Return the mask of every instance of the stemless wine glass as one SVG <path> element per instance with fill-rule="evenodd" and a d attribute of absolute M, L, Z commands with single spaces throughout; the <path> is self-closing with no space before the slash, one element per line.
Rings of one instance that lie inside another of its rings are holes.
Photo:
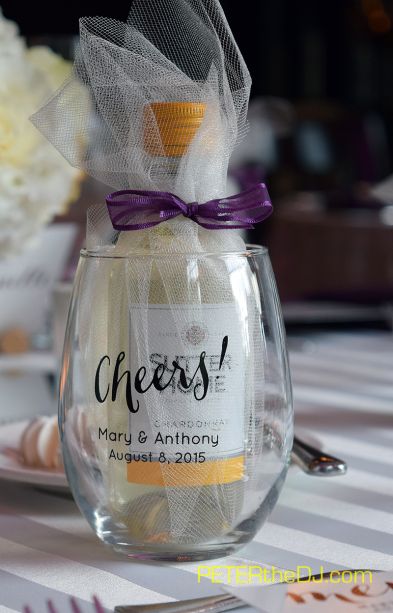
<path fill-rule="evenodd" d="M 134 254 L 128 257 L 114 256 L 110 249 L 94 252 L 82 251 L 74 287 L 67 327 L 60 384 L 60 428 L 65 469 L 75 500 L 99 539 L 130 556 L 166 560 L 199 560 L 227 555 L 251 540 L 274 507 L 286 475 L 293 438 L 293 417 L 291 387 L 283 324 L 275 282 L 267 249 L 252 245 L 243 252 L 168 254 Z"/>

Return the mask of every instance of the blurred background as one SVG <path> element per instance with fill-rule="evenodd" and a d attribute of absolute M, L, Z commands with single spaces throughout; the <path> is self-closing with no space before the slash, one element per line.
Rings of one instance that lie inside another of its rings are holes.
<path fill-rule="evenodd" d="M 393 0 L 247 0 L 243 3 L 221 0 L 224 10 L 253 77 L 249 135 L 232 158 L 227 192 L 235 193 L 258 181 L 266 181 L 275 207 L 274 216 L 250 233 L 249 240 L 269 247 L 288 330 L 306 327 L 365 327 L 392 328 L 393 316 Z M 103 198 L 109 189 L 93 180 L 69 175 L 67 185 L 52 177 L 51 190 L 58 185 L 66 202 L 49 212 L 42 225 L 50 236 L 25 254 L 15 256 L 15 249 L 0 254 L 0 287 L 2 306 L 0 314 L 0 366 L 5 354 L 41 351 L 45 363 L 45 352 L 55 345 L 56 353 L 61 351 L 63 325 L 78 254 L 84 239 L 86 208 Z M 125 20 L 130 5 L 128 0 L 111 3 L 81 1 L 60 6 L 55 3 L 27 4 L 19 0 L 2 0 L 1 5 L 4 18 L 16 22 L 29 50 L 34 50 L 28 60 L 38 70 L 46 70 L 48 92 L 60 83 L 67 71 L 59 56 L 72 60 L 78 38 L 78 17 L 99 14 Z M 5 61 L 11 45 L 15 54 L 21 41 L 3 18 L 0 30 L 0 72 L 12 73 Z M 15 195 L 21 179 L 2 170 L 0 146 L 0 187 L 11 186 Z M 0 225 L 0 238 L 6 246 L 16 227 L 14 215 Z M 48 258 L 50 240 L 57 246 L 57 258 Z M 0 221 L 4 218 L 5 196 L 0 192 Z M 33 300 L 39 313 L 31 317 Z M 0 89 L 0 114 L 5 104 Z M 32 323 L 25 325 L 27 309 Z M 61 168 L 63 180 L 68 170 Z M 57 54 L 48 56 L 48 48 Z M 6 138 L 0 128 L 0 140 Z"/>

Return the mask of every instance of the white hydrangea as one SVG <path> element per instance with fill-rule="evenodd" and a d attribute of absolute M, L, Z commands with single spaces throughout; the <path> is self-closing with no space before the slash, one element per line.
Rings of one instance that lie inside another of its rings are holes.
<path fill-rule="evenodd" d="M 20 36 L 16 24 L 5 19 L 0 8 L 0 258 L 21 252 L 31 244 L 41 228 L 52 220 L 55 215 L 65 210 L 68 203 L 77 197 L 81 175 L 79 171 L 72 168 L 30 122 L 29 118 L 64 80 L 70 72 L 70 64 L 46 47 L 27 48 L 24 41 Z"/>

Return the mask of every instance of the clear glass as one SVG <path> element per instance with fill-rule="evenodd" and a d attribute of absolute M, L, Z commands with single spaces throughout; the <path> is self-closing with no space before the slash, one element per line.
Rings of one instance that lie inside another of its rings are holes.
<path fill-rule="evenodd" d="M 76 502 L 100 540 L 132 557 L 183 561 L 209 559 L 230 554 L 251 540 L 273 509 L 286 476 L 293 439 L 293 408 L 284 329 L 276 285 L 267 250 L 253 245 L 243 252 L 170 254 L 132 254 L 132 258 L 112 256 L 110 250 L 95 253 L 82 251 L 74 286 L 66 334 L 60 383 L 60 426 L 65 470 Z M 147 301 L 139 302 L 137 290 L 146 278 L 137 271 L 158 270 L 159 265 L 166 275 L 150 274 Z"/>

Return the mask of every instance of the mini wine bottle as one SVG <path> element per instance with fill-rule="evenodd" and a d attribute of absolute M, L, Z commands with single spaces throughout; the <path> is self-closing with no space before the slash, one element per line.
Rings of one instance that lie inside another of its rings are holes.
<path fill-rule="evenodd" d="M 194 222 L 183 217 L 151 229 L 120 233 L 113 254 L 127 256 L 126 260 L 115 261 L 108 297 L 110 308 L 108 313 L 110 348 L 109 354 L 113 361 L 121 349 L 124 354 L 120 375 L 128 370 L 133 378 L 140 367 L 146 368 L 147 385 L 157 367 L 161 368 L 162 390 L 150 387 L 144 394 L 133 392 L 140 409 L 135 413 L 130 412 L 123 393 L 107 406 L 109 431 L 126 432 L 131 440 L 128 450 L 133 454 L 129 463 L 124 462 L 125 446 L 119 442 L 115 448 L 120 460 L 113 458 L 108 463 L 111 504 L 116 517 L 126 526 L 134 538 L 154 542 L 201 542 L 223 534 L 236 523 L 242 508 L 246 427 L 252 410 L 253 392 L 251 379 L 253 355 L 252 324 L 250 313 L 258 314 L 257 304 L 248 307 L 248 320 L 244 321 L 233 293 L 237 291 L 252 296 L 250 275 L 246 269 L 234 271 L 224 258 L 206 264 L 198 258 L 198 253 L 187 253 L 187 236 L 197 234 L 200 253 L 220 253 L 223 239 L 222 232 L 197 228 Z M 154 117 L 160 132 L 160 146 L 154 146 L 154 131 L 145 123 L 145 145 L 149 154 L 157 158 L 155 169 L 163 178 L 163 189 L 169 186 L 203 119 L 204 107 L 196 102 L 154 103 Z M 225 241 L 229 249 L 245 249 L 244 243 L 238 233 L 225 231 Z M 205 354 L 204 362 L 208 381 L 203 391 L 199 364 L 201 353 Z M 138 257 L 150 255 L 149 270 L 142 270 Z M 187 381 L 186 387 L 181 384 L 182 368 Z M 123 322 L 117 329 L 113 329 L 112 321 Z M 239 287 L 232 287 L 236 275 Z M 174 372 L 173 361 L 181 367 Z M 146 338 L 141 338 L 140 330 L 145 330 Z M 223 354 L 223 342 L 228 344 Z"/>

